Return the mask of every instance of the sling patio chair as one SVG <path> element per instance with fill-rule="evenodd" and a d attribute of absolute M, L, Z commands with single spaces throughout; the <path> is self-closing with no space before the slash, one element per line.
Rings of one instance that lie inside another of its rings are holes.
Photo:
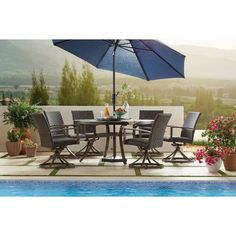
<path fill-rule="evenodd" d="M 100 156 L 103 154 L 104 157 L 106 157 L 109 145 L 110 132 L 109 127 L 110 126 L 106 126 L 106 132 L 104 133 L 97 133 L 95 125 L 84 125 L 80 124 L 79 129 L 75 129 L 75 133 L 76 132 L 78 131 L 80 135 L 83 135 L 80 140 L 82 141 L 86 141 L 87 142 L 85 146 L 75 154 L 81 156 L 80 161 L 82 161 L 85 157 L 90 156 Z M 74 123 L 75 127 L 78 122 L 78 120 L 85 120 L 94 119 L 94 114 L 92 110 L 72 110 L 72 116 Z M 105 151 L 103 153 L 96 149 L 94 145 L 95 141 L 102 137 L 106 137 Z"/>
<path fill-rule="evenodd" d="M 130 164 L 129 163 L 129 167 L 134 168 L 138 167 L 141 168 L 163 168 L 164 166 L 156 161 L 149 152 L 154 148 L 162 147 L 163 143 L 163 139 L 166 128 L 171 116 L 171 114 L 165 113 L 163 114 L 157 114 L 156 117 L 152 123 L 152 125 L 151 130 L 146 130 L 135 128 L 125 128 L 121 127 L 120 132 L 120 138 L 121 140 L 123 136 L 123 143 L 126 145 L 131 145 L 136 146 L 138 147 L 141 154 L 141 155 L 137 160 Z M 139 137 L 135 137 L 126 139 L 126 131 L 130 131 L 130 130 L 149 134 L 148 138 Z M 121 146 L 121 151 L 122 157 L 124 154 L 124 150 L 122 144 Z"/>
<path fill-rule="evenodd" d="M 154 120 L 157 114 L 163 114 L 163 110 L 140 110 L 139 113 L 139 120 L 141 121 L 133 125 L 133 128 L 137 128 L 145 130 L 151 130 L 152 124 L 146 124 L 141 120 Z M 138 133 L 134 131 L 133 133 L 133 137 L 139 137 L 148 138 L 150 134 L 146 133 L 138 132 Z M 158 150 L 155 148 L 154 148 L 148 153 L 154 156 L 163 156 L 163 153 Z M 139 152 L 137 152 L 136 155 L 141 155 L 141 153 Z"/>
<path fill-rule="evenodd" d="M 161 160 L 165 162 L 178 162 L 176 163 L 193 162 L 195 158 L 190 158 L 185 155 L 181 150 L 180 147 L 186 144 L 187 143 L 191 144 L 193 141 L 196 126 L 198 121 L 201 114 L 200 112 L 189 112 L 184 122 L 183 126 L 174 126 L 172 125 L 168 126 L 170 129 L 170 137 L 164 137 L 164 141 L 173 143 L 172 144 L 172 146 L 176 147 L 174 151 L 169 155 Z M 180 136 L 173 136 L 173 129 L 181 129 L 181 133 Z M 177 153 L 180 153 L 181 156 L 176 156 Z"/>
<path fill-rule="evenodd" d="M 64 129 L 60 129 L 60 127 L 64 127 L 66 126 L 63 119 L 62 115 L 60 111 L 44 111 L 44 114 L 50 127 L 52 128 L 52 127 L 56 129 L 51 131 L 53 136 L 64 135 L 70 136 L 76 138 L 77 138 L 78 135 L 80 140 L 81 139 L 85 137 L 83 134 L 74 135 L 73 128 L 76 129 L 78 128 L 73 125 L 75 124 L 71 124 L 67 125 L 70 129 L 68 130 Z M 79 158 L 79 156 L 75 155 L 76 154 L 72 151 L 71 151 L 69 147 L 66 147 L 66 148 L 70 154 L 71 153 L 72 158 L 76 157 Z M 70 131 L 72 132 L 69 132 Z"/>
<path fill-rule="evenodd" d="M 65 158 L 72 155 L 76 158 L 76 157 L 73 152 L 72 152 L 66 147 L 69 145 L 78 144 L 79 142 L 79 137 L 71 137 L 68 133 L 70 127 L 68 125 L 60 126 L 50 126 L 44 113 L 33 113 L 33 119 L 37 128 L 39 135 L 42 147 L 46 147 L 51 149 L 55 152 L 44 162 L 40 164 L 40 167 L 47 168 L 70 168 L 76 166 L 73 164 L 68 162 Z M 62 155 L 61 152 L 66 148 L 70 154 L 66 154 Z M 74 127 L 70 128 L 74 129 Z"/>

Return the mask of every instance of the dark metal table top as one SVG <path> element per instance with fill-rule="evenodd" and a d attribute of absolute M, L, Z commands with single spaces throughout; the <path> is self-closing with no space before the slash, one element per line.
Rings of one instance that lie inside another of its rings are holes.
<path fill-rule="evenodd" d="M 79 119 L 74 121 L 77 122 L 83 125 L 124 125 L 140 124 L 149 124 L 153 122 L 153 120 L 146 120 L 132 119 L 122 120 L 108 119 L 99 118 L 95 119 Z"/>

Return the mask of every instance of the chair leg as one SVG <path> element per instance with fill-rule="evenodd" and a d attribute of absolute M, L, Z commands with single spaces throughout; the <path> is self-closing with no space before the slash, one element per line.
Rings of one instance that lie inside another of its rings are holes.
<path fill-rule="evenodd" d="M 87 143 L 81 150 L 77 151 L 75 155 L 78 156 L 82 156 L 82 160 L 83 159 L 88 156 L 101 156 L 102 154 L 102 152 L 98 151 L 94 146 L 94 144 L 93 146 L 94 142 L 98 139 L 89 139 L 87 142 Z"/>
<path fill-rule="evenodd" d="M 176 145 L 176 148 L 171 154 L 161 160 L 164 162 L 166 162 L 181 163 L 194 162 L 194 158 L 190 158 L 188 157 L 181 151 L 180 146 L 181 145 Z M 176 157 L 176 154 L 179 153 L 181 154 L 181 157 Z"/>
<path fill-rule="evenodd" d="M 144 150 L 140 149 L 140 153 L 143 155 L 141 156 L 135 161 L 130 164 L 129 165 L 130 168 L 160 168 L 160 169 L 164 167 L 165 166 L 159 163 L 154 159 L 152 157 L 148 151 L 149 150 Z"/>
<path fill-rule="evenodd" d="M 74 158 L 78 159 L 78 155 L 77 157 L 76 153 L 74 153 L 67 145 L 66 147 L 67 151 L 71 154 L 72 158 Z"/>
<path fill-rule="evenodd" d="M 88 156 L 89 155 L 87 155 L 89 151 L 91 148 L 91 144 L 89 141 L 86 146 L 86 148 L 84 152 L 81 156 L 80 158 L 80 162 L 82 162 L 84 158 Z"/>
<path fill-rule="evenodd" d="M 164 153 L 159 151 L 158 149 L 154 148 L 152 148 L 150 154 L 154 156 L 163 156 L 164 154 Z"/>
<path fill-rule="evenodd" d="M 83 148 L 76 152 L 76 155 L 79 156 L 81 152 L 82 154 L 85 149 L 86 151 L 87 145 L 87 143 Z"/>
<path fill-rule="evenodd" d="M 64 148 L 57 148 L 54 153 L 54 154 L 50 156 L 47 160 L 39 165 L 40 167 L 45 168 L 72 168 L 76 166 L 72 163 L 70 163 L 65 159 L 64 155 L 61 155 L 61 153 Z"/>
<path fill-rule="evenodd" d="M 89 149 L 93 151 L 89 153 L 92 153 L 95 155 L 100 155 L 98 156 L 102 155 L 102 152 L 101 152 L 94 147 L 93 145 L 94 141 L 91 146 L 91 149 Z M 92 154 L 90 154 L 90 155 L 91 155 Z"/>
<path fill-rule="evenodd" d="M 161 152 L 155 148 L 152 148 L 149 153 L 149 154 L 153 156 L 160 157 L 164 155 L 165 154 Z M 134 155 L 138 156 L 142 155 L 140 151 L 139 151 Z"/>

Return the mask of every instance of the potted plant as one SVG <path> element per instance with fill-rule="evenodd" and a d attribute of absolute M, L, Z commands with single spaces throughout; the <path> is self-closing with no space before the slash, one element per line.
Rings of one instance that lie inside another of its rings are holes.
<path fill-rule="evenodd" d="M 24 141 L 26 149 L 26 153 L 27 157 L 34 157 L 36 154 L 37 149 L 38 145 L 38 144 L 27 138 L 24 140 Z"/>
<path fill-rule="evenodd" d="M 6 142 L 6 147 L 7 151 L 10 156 L 15 156 L 19 155 L 20 151 L 21 153 L 22 143 L 20 137 L 20 133 L 19 131 L 15 129 L 12 129 L 7 132 L 7 136 L 9 141 Z"/>
<path fill-rule="evenodd" d="M 208 169 L 208 171 L 213 173 L 218 172 L 222 164 L 222 160 L 224 159 L 227 152 L 224 147 L 219 147 L 211 146 L 211 144 L 209 142 L 208 145 L 201 149 L 197 149 L 197 150 L 198 151 L 194 152 L 195 158 L 200 163 L 202 163 L 202 159 L 205 159 L 205 162 Z"/>
<path fill-rule="evenodd" d="M 235 171 L 236 171 L 236 148 L 235 150 L 236 144 L 236 114 L 231 114 L 233 115 L 224 116 L 220 116 L 216 119 L 212 119 L 208 124 L 206 131 L 203 133 L 203 137 L 208 137 L 208 146 L 210 146 L 212 150 L 218 153 L 223 158 L 224 164 L 226 170 Z"/>
<path fill-rule="evenodd" d="M 13 124 L 15 128 L 19 130 L 21 139 L 23 140 L 26 138 L 31 138 L 31 134 L 29 130 L 32 127 L 34 127 L 34 123 L 33 121 L 32 114 L 41 110 L 41 109 L 35 106 L 23 101 L 17 100 L 13 100 L 8 106 L 6 111 L 3 114 L 3 123 L 6 124 Z M 24 150 L 24 146 L 23 144 L 22 150 L 23 150 L 22 154 L 25 154 Z"/>

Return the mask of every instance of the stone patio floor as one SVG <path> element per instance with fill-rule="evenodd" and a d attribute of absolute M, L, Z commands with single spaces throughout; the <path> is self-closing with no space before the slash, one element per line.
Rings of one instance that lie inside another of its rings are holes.
<path fill-rule="evenodd" d="M 46 152 L 38 153 L 36 157 L 31 158 L 24 156 L 17 156 L 11 157 L 6 155 L 8 154 L 3 152 L 0 155 L 0 179 L 17 178 L 66 178 L 77 178 L 75 179 L 94 178 L 97 180 L 102 179 L 112 179 L 116 178 L 129 179 L 142 179 L 167 180 L 191 180 L 195 179 L 208 180 L 236 180 L 236 172 L 230 172 L 225 170 L 223 164 L 219 172 L 215 173 L 209 173 L 204 163 L 199 164 L 199 162 L 178 164 L 166 163 L 161 162 L 163 157 L 157 159 L 159 162 L 164 164 L 164 169 L 136 169 L 130 168 L 122 163 L 115 163 L 101 162 L 101 156 L 85 158 L 82 163 L 76 159 L 69 159 L 69 162 L 74 163 L 77 167 L 66 169 L 44 169 L 39 167 L 39 164 L 46 160 L 51 153 Z M 128 160 L 128 164 L 134 161 L 135 156 L 130 153 L 125 153 Z M 185 152 L 189 156 L 193 156 L 192 152 Z M 164 156 L 169 155 L 166 152 Z"/>

